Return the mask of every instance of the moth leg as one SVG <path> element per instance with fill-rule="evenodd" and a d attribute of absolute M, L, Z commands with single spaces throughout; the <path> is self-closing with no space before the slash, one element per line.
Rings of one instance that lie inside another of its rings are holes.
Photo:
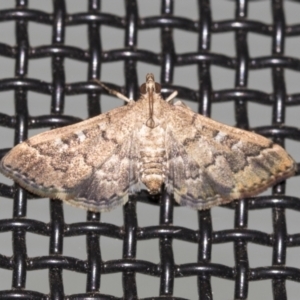
<path fill-rule="evenodd" d="M 178 94 L 178 93 L 179 92 L 175 91 L 170 95 L 169 95 L 165 101 L 168 102 L 169 102 L 175 98 Z"/>
<path fill-rule="evenodd" d="M 120 93 L 115 90 L 113 90 L 108 87 L 100 81 L 95 79 L 94 80 L 95 82 L 108 91 L 108 93 L 114 95 L 120 99 L 126 101 L 128 103 L 134 101 L 134 100 L 128 98 L 124 95 Z"/>

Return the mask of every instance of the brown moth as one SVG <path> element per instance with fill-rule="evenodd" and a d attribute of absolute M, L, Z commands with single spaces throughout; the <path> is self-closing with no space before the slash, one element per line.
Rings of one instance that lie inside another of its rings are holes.
<path fill-rule="evenodd" d="M 176 201 L 181 204 L 198 210 L 205 209 L 237 199 L 255 195 L 272 185 L 293 175 L 297 171 L 296 163 L 281 147 L 270 140 L 254 133 L 227 126 L 195 113 L 180 101 L 172 104 L 171 100 L 177 95 L 176 91 L 164 101 L 160 93 L 160 85 L 154 81 L 154 74 L 147 74 L 146 81 L 141 87 L 141 97 L 136 102 L 98 82 L 111 93 L 128 102 L 126 106 L 120 107 L 98 116 L 73 125 L 48 131 L 33 137 L 13 148 L 1 161 L 1 172 L 15 180 L 23 187 L 40 196 L 61 199 L 73 205 L 97 212 L 108 211 L 128 200 L 128 195 L 140 191 L 142 182 L 151 194 L 159 194 L 163 182 L 169 193 L 173 193 Z"/>

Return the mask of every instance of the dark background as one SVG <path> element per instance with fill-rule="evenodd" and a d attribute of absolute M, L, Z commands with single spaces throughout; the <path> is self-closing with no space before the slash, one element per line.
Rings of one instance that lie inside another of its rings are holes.
<path fill-rule="evenodd" d="M 98 77 L 134 99 L 138 97 L 137 87 L 144 82 L 146 73 L 152 72 L 167 96 L 174 88 L 179 91 L 179 98 L 195 110 L 227 124 L 257 131 L 283 144 L 296 161 L 300 161 L 299 127 L 300 105 L 300 4 L 295 1 L 223 1 L 170 0 L 132 1 L 111 0 L 99 1 L 68 0 L 70 1 L 0 1 L 0 139 L 2 156 L 15 143 L 52 127 L 69 123 L 95 115 L 121 105 L 122 101 L 108 96 L 90 92 L 88 80 Z M 257 198 L 236 202 L 226 207 L 217 207 L 201 213 L 182 207 L 175 206 L 167 209 L 170 200 L 167 196 L 160 205 L 143 198 L 107 213 L 98 215 L 54 201 L 28 198 L 21 190 L 15 191 L 10 180 L 1 175 L 0 228 L 0 299 L 10 299 L 17 295 L 27 299 L 61 299 L 65 294 L 71 299 L 87 299 L 86 292 L 90 292 L 88 299 L 138 299 L 167 295 L 176 299 L 285 299 L 298 299 L 300 289 L 300 226 L 299 177 L 288 179 L 286 186 L 278 185 L 274 190 L 270 189 Z"/>

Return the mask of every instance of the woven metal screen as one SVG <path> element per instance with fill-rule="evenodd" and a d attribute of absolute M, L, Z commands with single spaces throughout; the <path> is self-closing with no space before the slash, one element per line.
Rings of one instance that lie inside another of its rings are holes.
<path fill-rule="evenodd" d="M 98 78 L 131 98 L 138 99 L 138 88 L 148 72 L 154 73 L 165 96 L 177 89 L 180 98 L 198 112 L 229 124 L 258 132 L 285 146 L 296 161 L 300 160 L 299 133 L 300 115 L 300 4 L 296 1 L 279 1 L 168 0 L 154 1 L 133 0 L 47 1 L 20 0 L 0 2 L 0 138 L 1 157 L 15 144 L 32 135 L 50 128 L 70 124 L 123 104 L 93 88 L 92 79 Z M 177 206 L 168 195 L 161 195 L 160 199 L 149 199 L 146 193 L 137 198 L 132 197 L 128 204 L 109 213 L 95 214 L 68 206 L 57 200 L 37 199 L 1 175 L 0 194 L 0 299 L 221 299 L 298 299 L 300 289 L 300 217 L 299 180 L 296 176 L 278 185 L 258 197 L 236 201 L 229 205 L 199 212 Z"/>

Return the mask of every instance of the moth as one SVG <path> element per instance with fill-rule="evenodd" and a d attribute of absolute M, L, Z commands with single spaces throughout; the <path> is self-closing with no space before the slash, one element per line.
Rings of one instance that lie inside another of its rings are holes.
<path fill-rule="evenodd" d="M 1 161 L 1 172 L 11 178 L 28 190 L 40 196 L 61 199 L 73 205 L 97 212 L 108 211 L 128 201 L 128 194 L 136 194 L 145 185 L 151 195 L 159 193 L 163 184 L 169 193 L 173 194 L 176 201 L 181 204 L 199 210 L 205 209 L 237 199 L 256 195 L 272 185 L 293 175 L 297 169 L 296 163 L 280 146 L 257 134 L 228 126 L 196 113 L 179 100 L 173 105 L 172 100 L 177 95 L 176 91 L 164 101 L 160 93 L 161 85 L 155 82 L 153 74 L 147 74 L 146 81 L 140 88 L 140 98 L 136 102 L 117 92 L 110 89 L 100 82 L 98 83 L 112 94 L 126 101 L 127 105 L 112 110 L 98 116 L 73 125 L 48 131 L 37 135 L 14 147 Z"/>

